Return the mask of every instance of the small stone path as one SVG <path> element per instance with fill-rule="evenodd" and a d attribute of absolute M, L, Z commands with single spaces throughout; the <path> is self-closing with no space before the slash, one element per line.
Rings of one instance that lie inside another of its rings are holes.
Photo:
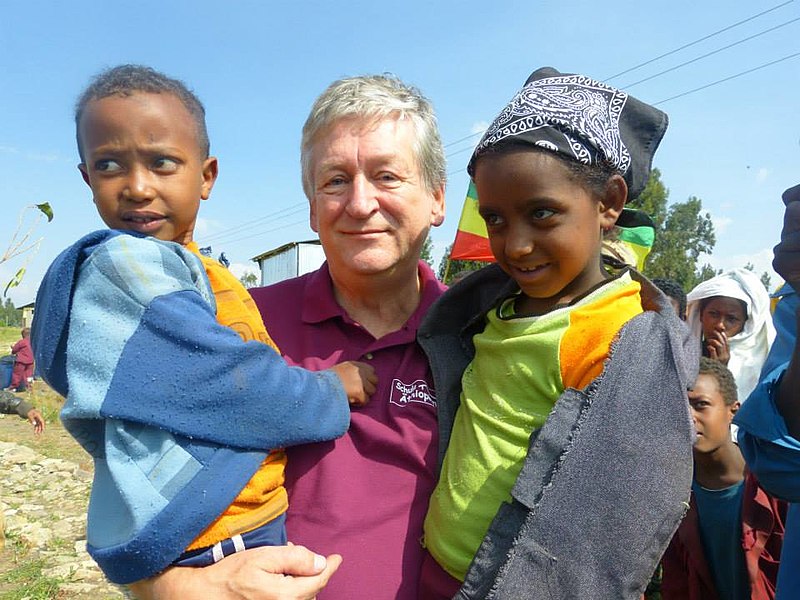
<path fill-rule="evenodd" d="M 4 528 L 7 547 L 13 538 L 31 549 L 32 557 L 45 559 L 44 575 L 62 579 L 57 599 L 90 599 L 94 600 L 119 599 L 128 597 L 122 588 L 108 582 L 85 550 L 85 532 L 86 510 L 92 475 L 70 461 L 46 457 L 21 444 L 0 441 L 0 521 L 5 521 Z"/>

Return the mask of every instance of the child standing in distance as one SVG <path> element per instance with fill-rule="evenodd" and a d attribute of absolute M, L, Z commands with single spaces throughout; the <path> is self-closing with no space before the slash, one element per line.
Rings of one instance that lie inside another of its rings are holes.
<path fill-rule="evenodd" d="M 144 66 L 124 65 L 101 73 L 86 90 L 77 104 L 76 123 L 81 172 L 103 221 L 112 229 L 88 235 L 62 253 L 51 266 L 40 287 L 33 333 L 34 347 L 45 380 L 67 399 L 61 416 L 66 428 L 94 458 L 95 474 L 88 515 L 87 549 L 111 581 L 127 584 L 156 574 L 171 564 L 201 566 L 250 547 L 287 543 L 283 526 L 288 499 L 284 488 L 285 446 L 337 438 L 346 431 L 349 420 L 348 400 L 360 405 L 374 389 L 374 370 L 360 363 L 343 363 L 319 374 L 287 366 L 272 344 L 253 301 L 239 281 L 217 262 L 201 255 L 193 237 L 200 201 L 208 198 L 217 175 L 217 159 L 210 155 L 202 104 L 184 84 Z"/>
<path fill-rule="evenodd" d="M 690 509 L 663 557 L 662 597 L 666 600 L 754 599 L 769 600 L 774 599 L 784 532 L 787 504 L 772 497 L 762 489 L 754 475 L 747 470 L 743 456 L 729 434 L 732 420 L 739 408 L 735 381 L 730 371 L 720 362 L 702 356 L 698 377 L 688 397 L 697 433 L 694 449 L 695 468 Z"/>
<path fill-rule="evenodd" d="M 662 291 L 669 299 L 676 313 L 681 320 L 686 320 L 687 295 L 682 286 L 676 281 L 671 279 L 655 278 L 651 282 Z"/>
<path fill-rule="evenodd" d="M 757 384 L 762 366 L 766 359 L 775 336 L 775 329 L 772 322 L 769 294 L 757 275 L 747 269 L 739 268 L 718 275 L 699 284 L 687 294 L 687 324 L 701 343 L 702 354 L 726 365 L 733 374 L 736 381 L 740 402 L 744 403 Z"/>
<path fill-rule="evenodd" d="M 487 131 L 468 164 L 496 262 L 449 289 L 428 314 L 419 335 L 431 362 L 436 384 L 440 433 L 441 474 L 425 523 L 425 542 L 432 558 L 423 566 L 421 598 L 637 598 L 643 591 L 684 512 L 691 481 L 691 429 L 685 393 L 697 364 L 696 348 L 663 294 L 637 273 L 626 269 L 611 278 L 601 266 L 602 233 L 612 228 L 626 201 L 643 191 L 653 156 L 667 126 L 667 115 L 613 88 L 588 78 L 544 68 L 535 71 Z"/>
<path fill-rule="evenodd" d="M 14 391 L 23 391 L 27 389 L 28 383 L 32 380 L 34 372 L 34 359 L 30 341 L 30 329 L 26 327 L 21 330 L 21 339 L 11 347 L 11 351 L 15 358 L 10 389 Z"/>

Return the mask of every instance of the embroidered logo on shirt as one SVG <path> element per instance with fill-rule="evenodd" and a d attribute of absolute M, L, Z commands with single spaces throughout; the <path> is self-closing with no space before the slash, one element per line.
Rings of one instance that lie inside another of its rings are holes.
<path fill-rule="evenodd" d="M 410 384 L 406 384 L 398 379 L 394 379 L 392 383 L 390 398 L 390 403 L 394 404 L 401 407 L 405 407 L 411 403 L 419 403 L 434 407 L 436 407 L 436 400 L 435 395 L 425 380 L 417 380 Z"/>

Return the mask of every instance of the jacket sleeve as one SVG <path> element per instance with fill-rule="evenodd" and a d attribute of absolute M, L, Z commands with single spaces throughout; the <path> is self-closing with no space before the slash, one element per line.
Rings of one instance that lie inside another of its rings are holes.
<path fill-rule="evenodd" d="M 71 404 L 64 417 L 74 419 L 91 418 L 122 419 L 160 428 L 183 436 L 234 447 L 263 450 L 334 438 L 344 434 L 349 423 L 349 406 L 339 378 L 330 371 L 315 373 L 287 365 L 273 349 L 259 342 L 243 342 L 236 333 L 216 322 L 211 292 L 200 261 L 180 246 L 129 236 L 117 236 L 101 246 L 83 263 L 75 289 L 70 320 L 67 367 Z"/>
<path fill-rule="evenodd" d="M 763 369 L 759 383 L 735 417 L 734 423 L 739 426 L 738 441 L 750 469 L 757 477 L 763 488 L 775 496 L 793 502 L 800 501 L 800 452 L 800 442 L 789 434 L 784 420 L 775 404 L 775 397 L 781 378 L 788 367 L 797 334 L 796 316 L 799 302 L 797 294 L 792 292 L 779 301 L 774 316 L 774 320 L 778 334 Z"/>
<path fill-rule="evenodd" d="M 4 390 L 0 390 L 0 413 L 7 414 L 17 414 L 22 418 L 26 418 L 29 411 L 33 409 L 33 406 L 20 397 L 10 392 Z"/>

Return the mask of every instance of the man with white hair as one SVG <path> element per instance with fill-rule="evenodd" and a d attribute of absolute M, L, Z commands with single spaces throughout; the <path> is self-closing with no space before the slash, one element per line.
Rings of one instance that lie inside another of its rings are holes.
<path fill-rule="evenodd" d="M 340 552 L 345 561 L 320 595 L 321 599 L 415 600 L 424 551 L 420 542 L 424 517 L 435 482 L 438 439 L 435 396 L 430 366 L 415 337 L 424 314 L 445 289 L 420 257 L 430 227 L 440 225 L 444 218 L 445 158 L 432 107 L 419 91 L 390 76 L 363 76 L 336 81 L 317 99 L 303 129 L 301 156 L 304 190 L 310 202 L 310 227 L 318 233 L 328 261 L 317 271 L 270 287 L 251 290 L 269 332 L 290 364 L 316 370 L 355 357 L 376 367 L 379 386 L 366 407 L 352 411 L 349 433 L 335 442 L 290 448 L 286 484 L 290 496 L 286 530 L 291 541 L 327 555 Z M 249 578 L 267 571 L 257 553 L 246 550 L 207 568 L 187 572 L 176 569 L 135 591 L 147 597 L 179 598 L 312 598 L 312 586 L 280 596 L 266 587 L 245 589 Z M 288 577 L 281 585 L 305 581 L 305 577 Z M 285 571 L 290 574 L 311 575 L 307 570 Z"/>

